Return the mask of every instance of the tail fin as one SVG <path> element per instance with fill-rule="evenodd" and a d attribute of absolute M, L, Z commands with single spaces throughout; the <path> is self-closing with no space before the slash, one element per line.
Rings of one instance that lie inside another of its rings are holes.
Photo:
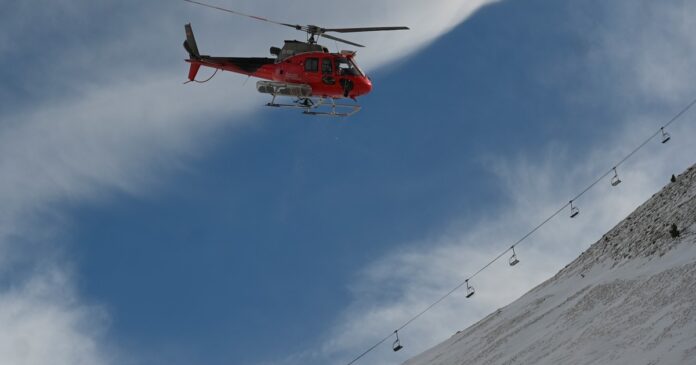
<path fill-rule="evenodd" d="M 202 64 L 196 61 L 190 61 L 191 63 L 189 72 L 188 77 L 189 81 L 194 81 L 199 70 Z"/>
<path fill-rule="evenodd" d="M 197 73 L 201 66 L 200 59 L 201 58 L 190 23 L 185 25 L 186 39 L 183 44 L 189 55 L 190 68 L 188 77 L 189 81 L 195 80 Z"/>
<path fill-rule="evenodd" d="M 186 36 L 186 40 L 183 45 L 186 50 L 187 50 L 189 54 L 191 59 L 199 59 L 200 55 L 190 23 L 185 25 Z"/>

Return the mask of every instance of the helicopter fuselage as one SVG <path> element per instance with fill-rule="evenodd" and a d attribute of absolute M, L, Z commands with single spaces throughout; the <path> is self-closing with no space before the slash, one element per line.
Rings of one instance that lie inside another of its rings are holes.
<path fill-rule="evenodd" d="M 285 41 L 283 48 L 271 47 L 270 52 L 277 58 L 245 57 L 217 57 L 200 55 L 190 23 L 185 25 L 186 39 L 183 44 L 189 55 L 189 81 L 205 82 L 211 79 L 215 74 L 205 81 L 199 81 L 195 79 L 199 69 L 203 66 L 242 74 L 262 79 L 255 84 L 259 92 L 272 95 L 272 100 L 265 105 L 270 107 L 302 109 L 304 114 L 343 117 L 353 115 L 362 108 L 356 104 L 336 103 L 335 99 L 348 98 L 355 99 L 370 92 L 372 88 L 371 80 L 360 69 L 354 61 L 355 52 L 345 51 L 330 53 L 327 48 L 316 43 L 320 39 L 327 39 L 357 47 L 365 46 L 337 36 L 334 34 L 409 30 L 407 26 L 381 26 L 338 28 L 329 28 L 312 25 L 303 25 L 281 22 L 194 0 L 183 0 L 189 3 L 264 22 L 291 28 L 306 33 L 306 41 Z M 277 96 L 285 96 L 296 97 L 292 104 L 276 101 Z M 330 110 L 321 110 L 325 106 Z"/>
<path fill-rule="evenodd" d="M 319 45 L 295 41 L 287 41 L 283 49 L 272 48 L 272 51 L 278 58 L 247 57 L 218 57 L 198 55 L 185 45 L 190 54 L 190 58 L 186 61 L 191 64 L 189 75 L 189 80 L 194 80 L 199 69 L 202 66 L 243 74 L 278 83 L 301 86 L 310 88 L 310 96 L 317 97 L 338 99 L 343 98 L 354 98 L 369 93 L 373 86 L 370 80 L 360 69 L 354 61 L 354 52 L 344 51 L 337 53 L 331 53 Z"/>

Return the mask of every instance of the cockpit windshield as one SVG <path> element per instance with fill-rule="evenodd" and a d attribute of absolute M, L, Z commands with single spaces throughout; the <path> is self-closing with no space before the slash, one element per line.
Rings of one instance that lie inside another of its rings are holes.
<path fill-rule="evenodd" d="M 337 68 L 340 75 L 361 76 L 365 76 L 362 72 L 352 59 L 341 57 L 336 59 Z"/>

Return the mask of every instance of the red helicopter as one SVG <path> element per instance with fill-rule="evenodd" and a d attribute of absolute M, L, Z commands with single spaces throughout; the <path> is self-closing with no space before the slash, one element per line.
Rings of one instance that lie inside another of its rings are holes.
<path fill-rule="evenodd" d="M 355 51 L 342 51 L 333 54 L 325 47 L 316 42 L 321 37 L 359 47 L 365 46 L 327 34 L 331 32 L 344 33 L 401 30 L 410 29 L 404 26 L 384 27 L 339 28 L 324 28 L 313 25 L 302 26 L 279 22 L 192 0 L 183 0 L 191 3 L 254 19 L 289 27 L 306 32 L 307 41 L 286 40 L 282 48 L 271 47 L 270 52 L 276 58 L 254 57 L 217 57 L 200 54 L 190 23 L 185 25 L 186 39 L 183 45 L 190 55 L 186 62 L 190 63 L 188 82 L 205 82 L 211 79 L 219 69 L 264 79 L 257 82 L 257 91 L 273 95 L 267 106 L 301 109 L 303 113 L 312 115 L 349 116 L 359 111 L 361 107 L 357 104 L 339 104 L 334 100 L 344 98 L 352 98 L 355 102 L 357 97 L 369 93 L 373 87 L 371 81 L 358 66 L 355 61 Z M 208 80 L 200 81 L 195 79 L 201 66 L 214 68 L 215 72 Z M 291 104 L 276 103 L 277 96 L 288 96 L 296 98 Z"/>

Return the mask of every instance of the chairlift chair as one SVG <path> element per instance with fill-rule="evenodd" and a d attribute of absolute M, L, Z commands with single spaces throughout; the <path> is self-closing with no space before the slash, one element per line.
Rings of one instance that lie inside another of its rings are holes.
<path fill-rule="evenodd" d="M 514 266 L 520 262 L 516 255 L 514 248 L 514 246 L 512 246 L 512 255 L 509 260 L 509 264 L 510 266 Z"/>
<path fill-rule="evenodd" d="M 619 177 L 617 172 L 616 167 L 613 168 L 614 172 L 614 175 L 611 180 L 611 184 L 612 186 L 616 186 L 620 184 L 621 182 L 620 178 Z"/>
<path fill-rule="evenodd" d="M 402 349 L 403 347 L 400 343 L 400 341 L 398 335 L 398 330 L 396 330 L 394 331 L 396 338 L 396 339 L 394 342 L 392 347 L 394 352 L 396 352 Z"/>
<path fill-rule="evenodd" d="M 574 218 L 579 215 L 579 210 L 578 208 L 573 206 L 573 202 L 571 199 L 570 204 L 570 217 L 573 218 Z"/>
<path fill-rule="evenodd" d="M 670 134 L 664 131 L 664 127 L 661 127 L 662 139 L 661 141 L 663 144 L 668 142 L 671 138 Z"/>
<path fill-rule="evenodd" d="M 467 287 L 467 291 L 466 298 L 469 298 L 473 296 L 475 292 L 475 289 L 471 286 L 469 284 L 467 278 L 466 283 Z"/>

